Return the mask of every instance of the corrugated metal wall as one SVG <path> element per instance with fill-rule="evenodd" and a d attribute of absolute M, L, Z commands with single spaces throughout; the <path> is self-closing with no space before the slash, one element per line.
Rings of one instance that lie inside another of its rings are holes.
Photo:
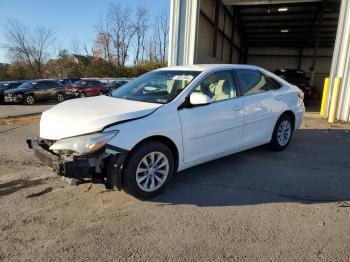
<path fill-rule="evenodd" d="M 330 99 L 335 77 L 341 77 L 342 79 L 341 91 L 338 104 L 337 119 L 345 121 L 350 121 L 350 1 L 346 0 L 342 0 L 340 12 L 336 42 L 334 49 L 331 73 L 330 77 L 331 77 L 329 92 L 328 97 L 328 109 L 329 107 Z"/>

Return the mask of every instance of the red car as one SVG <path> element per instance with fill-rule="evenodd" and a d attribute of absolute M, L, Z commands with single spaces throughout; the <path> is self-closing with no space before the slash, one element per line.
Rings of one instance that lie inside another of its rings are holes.
<path fill-rule="evenodd" d="M 96 80 L 78 80 L 80 81 L 76 81 L 73 85 L 65 85 L 65 89 L 67 94 L 72 96 L 79 97 L 93 96 L 102 95 L 107 93 L 106 89 L 100 81 Z"/>

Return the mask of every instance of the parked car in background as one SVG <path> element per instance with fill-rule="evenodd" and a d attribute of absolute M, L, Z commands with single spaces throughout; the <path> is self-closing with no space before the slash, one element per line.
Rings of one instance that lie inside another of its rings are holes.
<path fill-rule="evenodd" d="M 76 81 L 73 85 L 66 85 L 65 88 L 67 94 L 74 97 L 78 97 L 95 96 L 100 95 L 107 94 L 107 90 L 99 80 L 78 80 L 80 81 Z"/>
<path fill-rule="evenodd" d="M 55 81 L 51 80 L 40 80 L 36 81 L 30 81 L 23 83 L 16 88 L 12 89 L 9 89 L 4 92 L 4 98 L 5 102 L 10 103 L 23 103 L 29 105 L 35 104 L 38 100 L 39 101 L 54 99 L 59 102 L 65 101 L 65 90 L 62 85 Z"/>
<path fill-rule="evenodd" d="M 129 82 L 128 80 L 113 80 L 109 82 L 105 85 L 105 89 L 106 88 L 108 93 L 110 94 L 115 90 L 121 86 Z"/>
<path fill-rule="evenodd" d="M 284 150 L 290 142 L 294 130 L 299 128 L 304 115 L 303 93 L 300 89 L 268 71 L 256 66 L 242 65 L 194 65 L 159 69 L 145 74 L 120 87 L 110 96 L 103 96 L 66 102 L 53 107 L 42 114 L 40 124 L 40 137 L 27 141 L 29 147 L 33 148 L 37 157 L 61 175 L 79 179 L 96 175 L 105 177 L 108 185 L 122 189 L 139 198 L 153 197 L 165 188 L 175 173 L 193 166 L 244 150 L 265 144 L 278 151 Z"/>
<path fill-rule="evenodd" d="M 64 79 L 58 80 L 58 82 L 64 86 L 68 85 L 72 85 L 76 82 L 82 79 L 78 78 L 66 78 Z"/>
<path fill-rule="evenodd" d="M 0 82 L 0 103 L 4 103 L 4 93 L 6 90 L 16 88 L 24 82 L 25 81 L 9 81 L 7 82 Z"/>
<path fill-rule="evenodd" d="M 307 102 L 312 98 L 315 91 L 315 88 L 310 85 L 308 76 L 307 78 L 303 70 L 293 69 L 276 69 L 274 73 L 288 82 L 298 87 L 304 92 L 305 98 L 305 102 Z"/>

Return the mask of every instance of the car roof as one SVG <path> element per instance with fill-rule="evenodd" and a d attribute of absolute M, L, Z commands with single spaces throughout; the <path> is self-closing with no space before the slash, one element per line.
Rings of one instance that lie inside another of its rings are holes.
<path fill-rule="evenodd" d="M 229 69 L 227 68 L 234 69 L 261 69 L 260 67 L 252 65 L 232 64 L 195 64 L 193 65 L 188 65 L 178 66 L 166 67 L 158 69 L 159 70 L 170 70 L 189 71 L 197 71 L 201 72 L 209 70 L 220 69 Z"/>

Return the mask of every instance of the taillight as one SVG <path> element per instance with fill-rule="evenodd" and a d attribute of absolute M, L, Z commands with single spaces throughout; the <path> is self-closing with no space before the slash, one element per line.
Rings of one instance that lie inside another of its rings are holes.
<path fill-rule="evenodd" d="M 298 94 L 298 97 L 302 100 L 304 100 L 304 92 L 300 91 Z"/>

